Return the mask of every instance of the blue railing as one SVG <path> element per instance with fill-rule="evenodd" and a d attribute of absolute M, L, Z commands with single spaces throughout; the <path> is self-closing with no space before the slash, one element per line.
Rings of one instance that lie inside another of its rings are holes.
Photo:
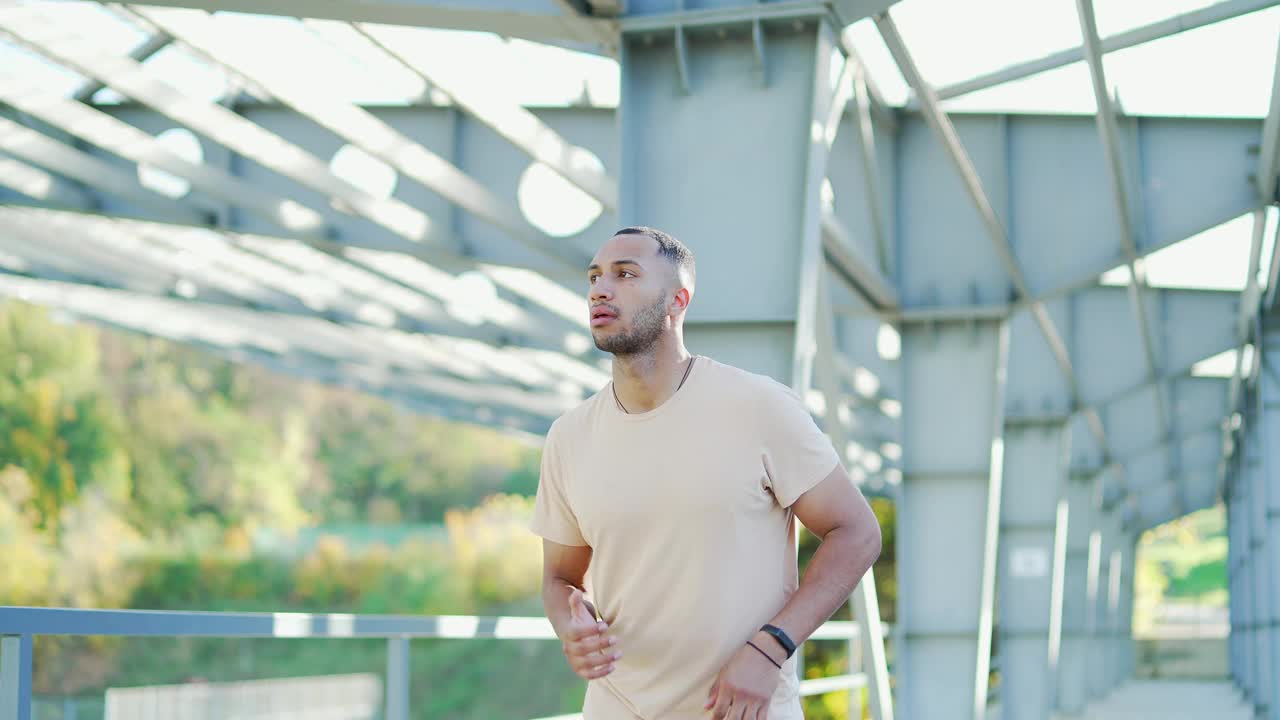
<path fill-rule="evenodd" d="M 36 636 L 103 636 L 164 637 L 385 639 L 387 643 L 385 720 L 409 720 L 409 641 L 416 639 L 498 639 L 502 640 L 557 639 L 546 618 L 528 617 L 439 616 L 403 616 L 302 613 L 258 613 L 186 612 L 15 607 L 0 607 L 0 720 L 32 720 L 32 647 Z M 867 684 L 867 674 L 862 672 L 801 682 L 801 694 L 806 696 L 860 688 Z M 817 640 L 848 640 L 853 653 L 861 634 L 857 623 L 846 621 L 829 621 L 811 637 Z"/>

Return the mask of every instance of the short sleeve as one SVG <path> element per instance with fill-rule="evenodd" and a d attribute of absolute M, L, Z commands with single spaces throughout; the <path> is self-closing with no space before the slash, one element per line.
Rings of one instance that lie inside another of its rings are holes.
<path fill-rule="evenodd" d="M 548 434 L 541 459 L 540 476 L 531 525 L 534 533 L 550 541 L 567 546 L 587 546 L 586 542 L 582 536 L 576 517 L 569 503 L 564 481 L 565 473 L 556 438 L 556 429 L 554 424 Z"/>
<path fill-rule="evenodd" d="M 761 390 L 757 412 L 764 465 L 770 488 L 781 507 L 790 507 L 806 492 L 825 479 L 841 461 L 831 441 L 820 429 L 796 393 L 777 381 L 769 380 Z"/>

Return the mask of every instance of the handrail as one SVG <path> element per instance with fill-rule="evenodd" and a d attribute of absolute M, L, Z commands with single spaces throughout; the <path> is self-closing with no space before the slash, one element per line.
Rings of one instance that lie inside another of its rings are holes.
<path fill-rule="evenodd" d="M 31 720 L 31 650 L 33 638 L 40 635 L 86 636 L 270 638 L 357 638 L 388 639 L 387 720 L 407 720 L 408 640 L 413 639 L 557 639 L 550 622 L 542 617 L 496 616 L 429 616 L 361 615 L 340 613 L 149 611 L 0 606 L 0 720 Z M 802 697 L 861 687 L 867 683 L 865 672 L 834 677 L 804 680 L 799 684 Z M 857 640 L 861 634 L 859 624 L 849 621 L 828 621 L 810 637 L 815 640 Z"/>

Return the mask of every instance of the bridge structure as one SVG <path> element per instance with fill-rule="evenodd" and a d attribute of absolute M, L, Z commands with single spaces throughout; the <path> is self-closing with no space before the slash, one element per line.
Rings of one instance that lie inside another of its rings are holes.
<path fill-rule="evenodd" d="M 686 325 L 689 349 L 780 379 L 801 394 L 865 491 L 892 496 L 898 507 L 898 619 L 886 643 L 867 642 L 867 684 L 877 718 L 985 718 L 993 693 L 1005 718 L 1078 717 L 1117 691 L 1135 669 L 1131 630 L 1136 542 L 1141 531 L 1222 502 L 1230 522 L 1231 691 L 1259 717 L 1280 719 L 1280 472 L 1272 461 L 1280 402 L 1275 287 L 1280 264 L 1267 220 L 1277 200 L 1280 66 L 1271 65 L 1264 118 L 1129 115 L 1111 89 L 1109 54 L 1228 21 L 1267 23 L 1275 46 L 1276 1 L 1225 0 L 1115 34 L 1101 34 L 1093 0 L 1075 2 L 1078 45 L 949 86 L 930 83 L 893 0 L 333 0 L 323 3 L 166 0 L 148 5 L 30 1 L 0 6 L 0 101 L 0 294 L 50 307 L 65 316 L 202 347 L 234 360 L 377 394 L 422 412 L 533 436 L 608 380 L 608 360 L 592 346 L 586 319 L 585 264 L 613 228 L 640 223 L 671 230 L 697 253 L 700 285 Z M 424 46 L 441 40 L 423 29 L 469 30 L 611 58 L 618 68 L 617 100 L 591 96 L 561 107 L 524 106 Z M 1241 216 L 1252 226 L 1242 291 L 1155 287 L 1147 273 L 1151 255 Z M 1072 65 L 1086 69 L 1094 113 L 957 112 L 950 103 L 974 93 Z M 309 67 L 254 51 L 288 35 L 349 72 L 399 83 L 406 99 L 393 105 L 364 102 L 325 87 L 332 64 Z M 33 631 L 3 622 L 2 718 L 19 717 Z M 870 37 L 910 92 L 892 103 L 866 60 Z M 853 598 L 862 638 L 881 638 L 874 586 L 866 580 Z M 218 80 L 217 92 L 176 78 L 157 64 L 168 53 Z M 1222 355 L 1235 359 L 1227 377 L 1205 377 L 1197 368 Z M 254 36 L 244 14 L 273 21 Z M 36 66 L 72 82 L 59 89 Z"/>

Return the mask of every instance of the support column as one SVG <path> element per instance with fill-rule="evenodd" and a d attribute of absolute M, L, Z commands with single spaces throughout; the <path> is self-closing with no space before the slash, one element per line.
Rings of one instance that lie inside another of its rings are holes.
<path fill-rule="evenodd" d="M 1102 695 L 1106 696 L 1120 684 L 1123 678 L 1121 663 L 1119 638 L 1121 630 L 1122 578 L 1127 566 L 1131 560 L 1131 553 L 1126 550 L 1128 539 L 1124 533 L 1121 510 L 1118 508 L 1112 511 L 1110 524 L 1111 534 L 1108 568 L 1106 579 L 1107 600 L 1105 622 L 1105 631 L 1102 637 L 1103 666 L 1102 670 L 1103 678 Z"/>
<path fill-rule="evenodd" d="M 899 519 L 899 596 L 905 639 L 898 669 L 901 715 L 917 720 L 975 720 L 985 716 L 992 624 L 995 567 L 1003 457 L 1002 441 L 1008 331 L 1005 321 L 978 321 L 971 325 L 905 326 L 902 334 L 904 467 L 903 502 Z"/>
<path fill-rule="evenodd" d="M 1004 496 L 1001 503 L 999 597 L 999 638 L 1001 710 L 1004 717 L 1043 720 L 1049 719 L 1061 637 L 1062 583 L 1068 513 L 1066 497 L 1066 479 L 1069 461 L 1070 427 L 1064 420 L 1033 424 L 1006 423 Z"/>
<path fill-rule="evenodd" d="M 0 720 L 32 720 L 32 665 L 33 635 L 5 635 L 0 637 Z"/>
<path fill-rule="evenodd" d="M 1071 475 L 1068 484 L 1068 509 L 1070 520 L 1068 524 L 1064 570 L 1062 624 L 1062 642 L 1058 676 L 1057 709 L 1063 716 L 1076 717 L 1083 715 L 1088 695 L 1087 672 L 1089 657 L 1090 573 L 1091 569 L 1090 556 L 1090 539 L 1096 525 L 1099 508 L 1098 477 Z"/>
<path fill-rule="evenodd" d="M 1134 669 L 1132 663 L 1134 652 L 1132 633 L 1132 618 L 1135 595 L 1136 561 L 1136 538 L 1127 528 L 1119 538 L 1120 566 L 1117 588 L 1118 592 L 1112 637 L 1114 664 L 1111 674 L 1113 687 L 1118 687 L 1132 678 Z"/>
<path fill-rule="evenodd" d="M 1088 669 L 1088 695 L 1091 702 L 1103 698 L 1108 690 L 1107 661 L 1109 638 L 1109 587 L 1111 552 L 1115 544 L 1115 509 L 1109 508 L 1102 511 L 1099 515 L 1097 524 L 1090 539 L 1090 567 L 1088 591 L 1090 598 L 1089 612 Z"/>
<path fill-rule="evenodd" d="M 1235 475 L 1229 462 L 1224 484 L 1227 521 L 1228 546 L 1227 569 L 1229 624 L 1228 647 L 1228 665 L 1229 673 L 1234 685 L 1240 690 L 1243 686 L 1243 676 L 1240 646 L 1241 606 L 1239 573 L 1240 547 L 1240 532 L 1241 526 L 1238 491 L 1234 487 Z"/>
<path fill-rule="evenodd" d="M 1266 493 L 1267 480 L 1264 468 L 1264 436 L 1261 425 L 1263 411 L 1260 405 L 1261 378 L 1258 383 L 1247 389 L 1249 408 L 1246 420 L 1245 467 L 1244 479 L 1248 485 L 1249 541 L 1252 577 L 1253 614 L 1251 639 L 1254 669 L 1252 701 L 1258 718 L 1270 718 L 1276 682 L 1275 669 L 1272 662 L 1270 643 L 1270 621 L 1274 599 L 1271 591 L 1272 559 L 1266 542 L 1268 533 L 1268 513 Z"/>
<path fill-rule="evenodd" d="M 388 638 L 386 685 L 386 720 L 406 720 L 410 717 L 409 690 L 411 681 L 410 672 L 410 640 L 406 637 Z"/>
<path fill-rule="evenodd" d="M 834 33 L 817 8 L 811 18 L 799 17 L 782 28 L 764 28 L 757 46 L 747 13 L 756 3 L 743 1 L 743 25 L 732 32 L 696 32 L 667 15 L 648 20 L 659 25 L 649 30 L 623 33 L 621 51 L 619 219 L 621 225 L 645 224 L 668 230 L 688 244 L 698 258 L 698 285 L 685 325 L 689 350 L 772 377 L 804 394 L 809 388 L 816 343 L 817 284 L 824 271 L 821 231 L 821 186 L 826 174 L 826 143 L 812 128 L 825 122 L 832 102 Z M 759 81 L 762 62 L 767 83 Z"/>
<path fill-rule="evenodd" d="M 1240 644 L 1243 676 L 1242 689 L 1245 698 L 1252 703 L 1254 697 L 1256 668 L 1254 635 L 1255 611 L 1253 552 L 1251 537 L 1252 514 L 1249 509 L 1249 504 L 1252 500 L 1248 478 L 1247 462 L 1243 459 L 1247 448 L 1241 447 L 1237 449 L 1237 459 L 1234 482 L 1240 500 L 1238 517 L 1240 524 L 1240 573 L 1241 623 Z"/>
<path fill-rule="evenodd" d="M 1261 616 L 1265 622 L 1264 638 L 1271 670 L 1271 693 L 1268 720 L 1280 720 L 1280 566 L 1280 457 L 1280 449 L 1275 445 L 1280 439 L 1280 329 L 1272 328 L 1265 331 L 1261 344 L 1259 381 L 1260 385 L 1258 413 L 1263 454 L 1262 479 L 1260 503 L 1266 506 L 1265 520 L 1264 547 L 1268 558 L 1267 565 L 1270 570 L 1268 604 Z"/>

